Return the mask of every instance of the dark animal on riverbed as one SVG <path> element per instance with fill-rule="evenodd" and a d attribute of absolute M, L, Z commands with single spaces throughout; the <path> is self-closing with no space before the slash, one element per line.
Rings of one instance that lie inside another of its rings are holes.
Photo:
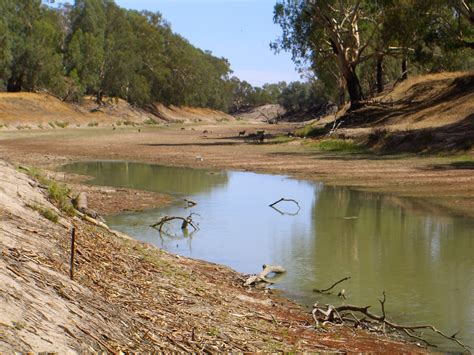
<path fill-rule="evenodd" d="M 245 129 L 244 131 L 240 131 L 238 135 L 240 136 L 238 137 L 242 137 L 245 136 L 246 132 Z"/>

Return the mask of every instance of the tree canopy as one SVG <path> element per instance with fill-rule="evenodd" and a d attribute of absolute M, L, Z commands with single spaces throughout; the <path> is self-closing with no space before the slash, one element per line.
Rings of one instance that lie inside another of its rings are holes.
<path fill-rule="evenodd" d="M 204 51 L 191 45 L 188 41 L 172 31 L 171 26 L 162 17 L 160 13 L 126 10 L 118 6 L 111 0 L 76 0 L 73 5 L 65 5 L 59 8 L 51 7 L 38 0 L 0 0 L 0 83 L 9 91 L 31 91 L 46 90 L 67 100 L 79 100 L 84 94 L 93 95 L 100 101 L 104 95 L 123 98 L 134 104 L 145 105 L 154 102 L 169 104 L 211 107 L 226 110 L 230 104 L 230 63 L 224 58 L 218 58 L 208 51 Z"/>
<path fill-rule="evenodd" d="M 274 10 L 274 21 L 283 29 L 283 34 L 271 46 L 277 51 L 284 50 L 292 53 L 293 59 L 300 68 L 309 68 L 312 73 L 323 82 L 327 89 L 342 104 L 346 91 L 352 104 L 356 106 L 368 94 L 383 90 L 385 81 L 405 78 L 409 73 L 465 69 L 472 69 L 474 63 L 472 57 L 474 16 L 471 5 L 465 0 L 327 0 L 278 0 Z"/>

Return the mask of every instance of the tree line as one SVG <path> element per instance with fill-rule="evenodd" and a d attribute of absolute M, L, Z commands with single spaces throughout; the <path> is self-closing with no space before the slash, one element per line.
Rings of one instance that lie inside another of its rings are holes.
<path fill-rule="evenodd" d="M 190 44 L 187 40 L 172 31 L 170 24 L 164 20 L 160 13 L 128 10 L 119 7 L 111 0 L 76 0 L 73 5 L 64 5 L 58 8 L 49 6 L 38 0 L 0 0 L 0 85 L 9 92 L 45 90 L 66 100 L 77 101 L 85 95 L 94 95 L 99 102 L 103 96 L 120 97 L 133 104 L 144 105 L 157 101 L 166 104 L 187 105 L 225 109 L 230 105 L 230 63 L 224 58 L 219 58 Z"/>
<path fill-rule="evenodd" d="M 353 107 L 357 107 L 366 97 L 383 91 L 386 82 L 406 79 L 408 74 L 460 70 L 472 70 L 474 66 L 474 58 L 472 51 L 474 47 L 474 15 L 471 1 L 466 0 L 279 0 L 274 9 L 274 22 L 282 27 L 283 33 L 272 45 L 275 51 L 288 51 L 292 53 L 293 59 L 300 69 L 306 70 L 319 80 L 325 91 L 332 99 L 341 104 L 348 98 Z"/>
<path fill-rule="evenodd" d="M 104 96 L 122 98 L 133 104 L 144 107 L 157 101 L 166 105 L 183 105 L 214 108 L 231 112 L 246 107 L 254 107 L 270 103 L 282 103 L 289 111 L 310 107 L 313 100 L 320 102 L 312 88 L 312 84 L 298 82 L 289 84 L 283 82 L 256 87 L 233 76 L 228 59 L 215 57 L 211 52 L 194 47 L 186 39 L 172 31 L 171 26 L 159 13 L 122 9 L 111 0 L 76 0 L 73 4 L 51 7 L 39 0 L 0 0 L 0 87 L 10 92 L 29 91 L 46 91 L 67 101 L 78 102 L 85 95 L 93 95 L 100 104 Z"/>

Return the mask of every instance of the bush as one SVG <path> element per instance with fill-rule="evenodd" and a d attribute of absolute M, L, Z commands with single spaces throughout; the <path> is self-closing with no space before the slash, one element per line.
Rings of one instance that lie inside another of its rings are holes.
<path fill-rule="evenodd" d="M 73 216 L 74 214 L 74 209 L 70 201 L 69 197 L 70 189 L 66 185 L 58 183 L 54 181 L 50 181 L 48 187 L 48 195 L 51 200 L 56 203 L 59 208 L 67 214 Z"/>
<path fill-rule="evenodd" d="M 57 127 L 64 128 L 68 127 L 69 123 L 68 122 L 56 121 L 54 123 Z"/>
<path fill-rule="evenodd" d="M 328 130 L 325 128 L 320 126 L 318 127 L 308 125 L 295 131 L 295 135 L 299 137 L 306 138 L 315 137 L 319 137 L 324 135 L 328 133 Z"/>
<path fill-rule="evenodd" d="M 156 125 L 157 123 L 157 121 L 151 118 L 146 119 L 144 122 L 143 120 L 143 124 L 148 125 Z"/>
<path fill-rule="evenodd" d="M 70 190 L 65 184 L 61 184 L 49 179 L 39 170 L 35 168 L 25 169 L 28 175 L 32 178 L 37 181 L 42 185 L 46 186 L 48 190 L 48 198 L 61 210 L 70 216 L 74 216 L 75 212 L 74 208 L 71 203 L 69 198 Z"/>
<path fill-rule="evenodd" d="M 329 138 L 327 139 L 323 139 L 316 143 L 313 147 L 319 151 L 328 152 L 335 152 L 356 153 L 360 153 L 366 150 L 364 146 L 360 144 L 355 142 L 351 139 L 343 139 Z"/>

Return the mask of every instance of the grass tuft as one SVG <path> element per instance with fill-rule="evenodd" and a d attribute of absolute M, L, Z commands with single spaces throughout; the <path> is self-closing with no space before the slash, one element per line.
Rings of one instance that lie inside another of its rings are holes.
<path fill-rule="evenodd" d="M 69 123 L 68 122 L 56 121 L 54 123 L 57 127 L 64 128 L 68 127 Z"/>
<path fill-rule="evenodd" d="M 144 122 L 143 120 L 143 124 L 148 125 L 156 125 L 157 123 L 157 121 L 151 118 L 146 119 Z"/>
<path fill-rule="evenodd" d="M 35 204 L 30 206 L 32 209 L 38 211 L 42 216 L 51 221 L 55 223 L 57 223 L 59 220 L 59 216 L 52 210 L 48 208 L 42 206 L 38 204 Z"/>
<path fill-rule="evenodd" d="M 357 143 L 351 139 L 346 139 L 328 138 L 319 141 L 315 143 L 310 143 L 310 147 L 320 151 L 327 152 L 355 153 L 361 153 L 367 150 L 362 144 Z"/>
<path fill-rule="evenodd" d="M 26 169 L 26 173 L 32 178 L 37 181 L 42 185 L 46 186 L 48 191 L 48 197 L 57 207 L 68 215 L 73 216 L 75 215 L 75 211 L 69 197 L 70 189 L 64 184 L 57 183 L 56 181 L 48 179 L 39 169 L 35 168 Z"/>
<path fill-rule="evenodd" d="M 318 127 L 309 125 L 306 126 L 301 128 L 295 131 L 295 136 L 303 138 L 318 137 L 322 136 L 328 133 L 327 129 L 323 127 L 319 126 Z"/>

